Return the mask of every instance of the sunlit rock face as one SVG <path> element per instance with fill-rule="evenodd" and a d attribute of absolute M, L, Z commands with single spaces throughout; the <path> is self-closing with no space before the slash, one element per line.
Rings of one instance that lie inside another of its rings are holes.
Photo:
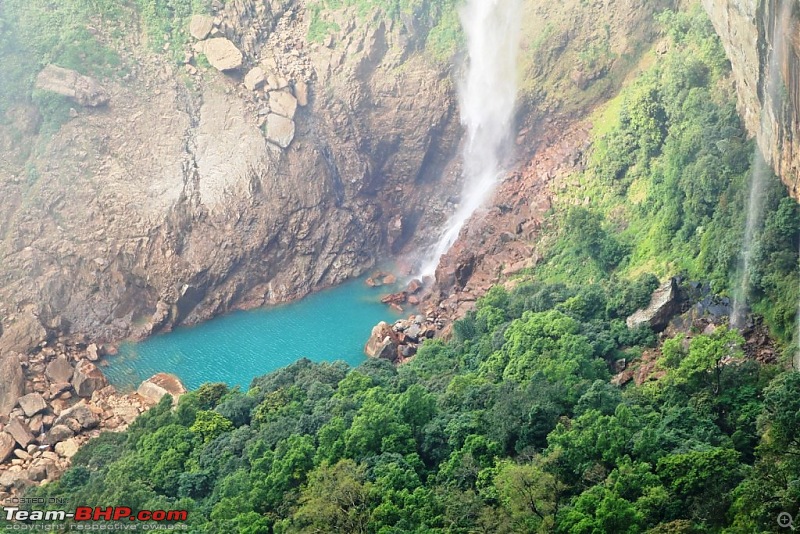
<path fill-rule="evenodd" d="M 794 198 L 800 199 L 800 19 L 800 3 L 795 0 L 703 0 L 703 4 L 720 36 L 732 66 L 737 88 L 740 112 L 750 133 L 755 136 L 766 159 L 781 177 Z M 771 54 L 778 58 L 781 91 L 769 91 L 768 68 Z"/>

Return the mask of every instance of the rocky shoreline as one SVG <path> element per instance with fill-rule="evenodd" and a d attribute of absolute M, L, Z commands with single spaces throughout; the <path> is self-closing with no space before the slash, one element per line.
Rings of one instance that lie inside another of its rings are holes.
<path fill-rule="evenodd" d="M 102 357 L 115 354 L 114 348 L 95 344 L 76 343 L 62 338 L 55 342 L 42 341 L 27 353 L 7 353 L 0 370 L 4 379 L 0 386 L 0 501 L 19 496 L 30 486 L 54 481 L 69 467 L 72 458 L 82 445 L 103 431 L 123 431 L 142 413 L 154 405 L 167 393 L 177 397 L 186 391 L 178 379 L 161 373 L 145 381 L 136 392 L 122 393 L 109 383 L 100 368 Z"/>

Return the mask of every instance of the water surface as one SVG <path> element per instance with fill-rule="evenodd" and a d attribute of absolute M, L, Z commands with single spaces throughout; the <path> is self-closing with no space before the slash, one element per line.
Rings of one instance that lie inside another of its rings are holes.
<path fill-rule="evenodd" d="M 117 356 L 109 358 L 104 371 L 111 383 L 122 389 L 134 388 L 143 380 L 159 372 L 176 374 L 190 390 L 205 382 L 224 382 L 232 386 L 239 385 L 246 389 L 252 379 L 290 364 L 303 357 L 316 361 L 342 360 L 351 365 L 358 365 L 365 359 L 363 349 L 373 326 L 382 320 L 391 321 L 399 317 L 379 300 L 388 290 L 368 288 L 360 279 L 311 295 L 295 303 L 243 312 L 235 312 L 192 327 L 181 327 L 170 333 L 155 336 L 139 343 L 122 343 Z"/>

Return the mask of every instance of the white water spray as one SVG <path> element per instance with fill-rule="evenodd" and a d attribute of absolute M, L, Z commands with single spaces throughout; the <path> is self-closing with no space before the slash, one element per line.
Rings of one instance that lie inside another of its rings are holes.
<path fill-rule="evenodd" d="M 765 185 L 771 174 L 771 169 L 757 146 L 751 175 L 746 224 L 742 252 L 738 287 L 734 292 L 734 297 L 731 324 L 739 329 L 744 327 L 748 309 L 747 301 L 751 290 L 750 278 L 753 249 L 758 240 L 764 216 Z M 767 154 L 770 148 L 776 141 L 775 136 L 770 127 L 775 121 L 774 114 L 780 107 L 782 80 L 780 67 L 784 58 L 785 52 L 786 25 L 791 21 L 792 6 L 793 0 L 781 0 L 774 18 L 775 22 L 771 49 L 767 52 L 768 57 L 758 142 Z"/>
<path fill-rule="evenodd" d="M 464 224 L 488 198 L 502 173 L 501 164 L 502 150 L 509 137 L 516 99 L 516 62 L 520 25 L 520 0 L 469 0 L 460 11 L 460 17 L 467 39 L 469 62 L 466 76 L 458 86 L 461 121 L 466 130 L 467 137 L 463 151 L 463 174 L 464 182 L 459 206 L 448 222 L 441 236 L 423 260 L 420 275 L 424 276 L 433 275 L 442 255 L 446 253 L 456 240 Z"/>

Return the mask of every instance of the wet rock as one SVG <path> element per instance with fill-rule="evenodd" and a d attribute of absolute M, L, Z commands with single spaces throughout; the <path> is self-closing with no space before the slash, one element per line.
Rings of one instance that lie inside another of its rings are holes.
<path fill-rule="evenodd" d="M 60 355 L 54 360 L 48 364 L 45 371 L 45 375 L 54 383 L 69 383 L 74 373 L 74 370 L 67 359 L 64 355 Z"/>
<path fill-rule="evenodd" d="M 267 116 L 265 130 L 267 140 L 277 145 L 282 148 L 287 148 L 291 143 L 294 138 L 295 132 L 295 123 L 290 119 L 274 113 L 271 113 Z"/>
<path fill-rule="evenodd" d="M 79 74 L 75 71 L 52 65 L 48 65 L 37 75 L 35 86 L 38 90 L 53 92 L 68 97 L 82 106 L 91 107 L 103 106 L 109 102 L 110 97 L 107 91 L 93 78 Z"/>
<path fill-rule="evenodd" d="M 262 68 L 257 66 L 252 69 L 248 72 L 244 78 L 243 82 L 246 88 L 251 91 L 254 91 L 260 88 L 266 81 L 266 76 Z"/>
<path fill-rule="evenodd" d="M 73 437 L 76 434 L 68 426 L 64 425 L 54 425 L 47 434 L 46 439 L 46 443 L 52 446 L 58 443 L 66 440 Z"/>
<path fill-rule="evenodd" d="M 384 296 L 381 300 L 382 303 L 387 304 L 392 304 L 399 305 L 404 304 L 407 300 L 408 296 L 406 292 L 400 292 L 391 294 Z"/>
<path fill-rule="evenodd" d="M 55 421 L 55 425 L 67 424 L 67 422 L 73 420 L 77 422 L 80 429 L 90 429 L 96 427 L 99 423 L 99 419 L 85 403 L 80 403 L 62 412 Z"/>
<path fill-rule="evenodd" d="M 269 105 L 272 112 L 287 118 L 293 119 L 297 108 L 297 100 L 292 94 L 286 91 L 271 91 L 269 94 Z"/>
<path fill-rule="evenodd" d="M 423 285 L 421 280 L 416 279 L 412 279 L 409 283 L 406 290 L 409 295 L 414 295 L 422 289 Z"/>
<path fill-rule="evenodd" d="M 661 285 L 652 295 L 651 301 L 647 308 L 637 311 L 626 319 L 628 328 L 634 328 L 643 324 L 649 324 L 652 329 L 657 332 L 663 331 L 668 325 L 671 318 L 680 311 L 680 307 L 679 294 L 676 280 L 673 278 Z"/>
<path fill-rule="evenodd" d="M 15 448 L 16 443 L 13 437 L 9 434 L 5 432 L 0 432 L 0 463 L 5 462 L 12 454 Z"/>
<path fill-rule="evenodd" d="M 465 287 L 471 276 L 474 271 L 476 260 L 475 254 L 470 253 L 466 253 L 459 256 L 456 263 L 455 276 L 456 283 L 461 287 Z"/>
<path fill-rule="evenodd" d="M 230 40 L 220 37 L 206 40 L 202 42 L 202 51 L 206 56 L 210 64 L 219 71 L 225 71 L 238 69 L 242 64 L 243 57 L 241 52 Z"/>
<path fill-rule="evenodd" d="M 391 274 L 387 274 L 383 279 L 382 281 L 384 285 L 391 285 L 396 283 L 397 279 L 395 275 Z"/>
<path fill-rule="evenodd" d="M 23 448 L 27 447 L 34 439 L 34 437 L 25 423 L 16 418 L 12 418 L 9 423 L 5 427 L 5 431 Z"/>
<path fill-rule="evenodd" d="M 27 417 L 32 417 L 47 408 L 47 404 L 41 394 L 37 393 L 32 393 L 19 398 L 19 404 Z"/>
<path fill-rule="evenodd" d="M 142 382 L 137 391 L 138 394 L 154 403 L 158 403 L 164 395 L 169 394 L 173 399 L 173 403 L 177 403 L 180 396 L 186 393 L 186 389 L 177 376 L 165 373 L 159 373 Z"/>
<path fill-rule="evenodd" d="M 13 353 L 5 354 L 4 360 L 0 364 L 0 416 L 7 415 L 16 405 L 19 398 L 24 392 L 24 378 L 23 373 L 19 359 Z"/>
<path fill-rule="evenodd" d="M 198 40 L 203 40 L 211 33 L 213 26 L 213 21 L 212 17 L 204 15 L 194 15 L 191 19 L 189 25 L 189 32 L 192 37 Z"/>
<path fill-rule="evenodd" d="M 76 365 L 72 379 L 72 385 L 78 395 L 82 397 L 91 397 L 94 391 L 101 389 L 107 385 L 107 381 L 102 372 L 98 369 L 96 365 L 85 360 L 80 362 Z"/>

